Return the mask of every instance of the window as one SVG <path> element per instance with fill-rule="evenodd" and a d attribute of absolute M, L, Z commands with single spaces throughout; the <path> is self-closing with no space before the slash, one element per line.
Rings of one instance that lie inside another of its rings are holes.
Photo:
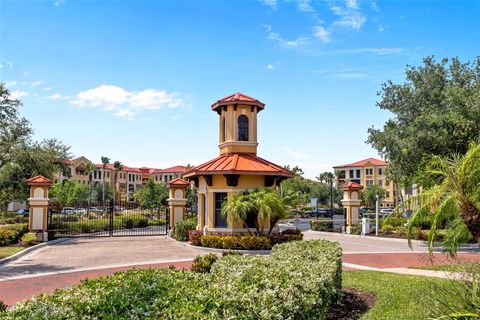
<path fill-rule="evenodd" d="M 247 141 L 249 140 L 248 133 L 248 120 L 247 116 L 243 115 L 240 115 L 238 119 L 238 141 Z"/>
<path fill-rule="evenodd" d="M 358 169 L 356 171 L 356 178 L 361 178 L 361 171 L 362 170 Z"/>
<path fill-rule="evenodd" d="M 383 185 L 383 180 L 378 180 L 378 185 L 381 186 Z"/>
<path fill-rule="evenodd" d="M 373 175 L 373 168 L 367 168 L 366 170 L 365 168 L 366 174 L 367 175 Z"/>
<path fill-rule="evenodd" d="M 390 192 L 388 191 L 387 190 L 385 196 L 387 199 L 390 198 Z"/>
<path fill-rule="evenodd" d="M 384 169 L 380 168 L 378 170 L 378 175 L 382 175 L 383 174 L 383 170 Z"/>
<path fill-rule="evenodd" d="M 221 213 L 222 206 L 223 204 L 227 199 L 227 193 L 215 193 L 215 204 L 214 208 L 215 212 L 215 217 L 214 226 L 217 227 L 227 227 L 227 223 L 226 219 Z"/>
<path fill-rule="evenodd" d="M 390 181 L 387 179 L 386 178 L 385 185 L 387 188 L 390 184 Z"/>
<path fill-rule="evenodd" d="M 366 180 L 366 185 L 369 186 L 373 185 L 373 180 Z"/>
<path fill-rule="evenodd" d="M 349 176 L 350 178 L 354 178 L 354 171 L 355 170 L 351 169 L 349 171 Z"/>

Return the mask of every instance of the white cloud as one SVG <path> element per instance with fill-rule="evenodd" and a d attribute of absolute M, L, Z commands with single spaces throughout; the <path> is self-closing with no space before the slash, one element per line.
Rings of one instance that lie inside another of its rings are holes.
<path fill-rule="evenodd" d="M 379 55 L 381 56 L 390 55 L 400 54 L 405 52 L 405 49 L 401 47 L 396 47 L 398 48 L 358 48 L 354 49 L 338 50 L 338 53 L 347 54 L 363 54 L 365 53 Z"/>
<path fill-rule="evenodd" d="M 46 87 L 42 90 L 46 92 L 51 91 L 52 88 L 50 87 Z"/>
<path fill-rule="evenodd" d="M 181 118 L 181 116 L 177 114 L 172 116 L 171 115 L 170 120 L 174 121 L 175 120 L 177 120 Z"/>
<path fill-rule="evenodd" d="M 28 95 L 28 93 L 24 91 L 18 90 L 14 91 L 13 90 L 10 94 L 10 97 L 13 99 L 18 99 L 24 96 Z"/>
<path fill-rule="evenodd" d="M 315 12 L 315 11 L 311 5 L 310 2 L 310 0 L 296 0 L 297 4 L 297 7 L 299 11 L 306 12 Z"/>
<path fill-rule="evenodd" d="M 330 32 L 322 26 L 316 26 L 313 28 L 314 32 L 314 36 L 321 41 L 325 43 L 331 41 L 330 34 Z"/>
<path fill-rule="evenodd" d="M 268 64 L 267 67 L 267 69 L 272 70 L 276 68 L 272 65 L 272 64 Z"/>
<path fill-rule="evenodd" d="M 13 87 L 17 85 L 17 82 L 15 81 L 6 81 L 5 83 L 6 87 L 12 88 Z"/>
<path fill-rule="evenodd" d="M 266 5 L 270 7 L 274 10 L 278 9 L 277 8 L 277 4 L 278 4 L 277 0 L 260 0 L 261 3 Z"/>
<path fill-rule="evenodd" d="M 129 120 L 133 118 L 135 115 L 135 113 L 127 109 L 123 109 L 116 111 L 114 114 L 119 117 Z"/>
<path fill-rule="evenodd" d="M 170 108 L 176 108 L 183 104 L 184 100 L 180 98 L 178 93 L 171 93 L 164 90 L 148 89 L 141 91 L 129 91 L 120 87 L 112 85 L 99 85 L 101 86 L 78 93 L 75 99 L 71 101 L 71 104 L 81 107 L 97 108 L 113 112 L 117 116 L 125 118 L 132 118 L 139 112 L 146 110 L 157 110 L 165 107 Z"/>
<path fill-rule="evenodd" d="M 292 148 L 287 146 L 283 146 L 282 149 L 285 153 L 293 158 L 302 159 L 307 159 L 311 157 L 307 154 L 303 152 L 296 150 L 292 149 Z"/>
<path fill-rule="evenodd" d="M 53 100 L 67 100 L 71 97 L 67 96 L 64 96 L 58 93 L 56 93 L 46 97 L 46 99 Z"/>
<path fill-rule="evenodd" d="M 38 81 L 34 81 L 29 84 L 33 87 L 35 87 L 40 85 L 44 82 L 42 80 L 36 80 Z"/>
<path fill-rule="evenodd" d="M 387 25 L 379 24 L 378 29 L 379 33 L 380 32 L 386 31 L 384 30 L 388 27 Z"/>
<path fill-rule="evenodd" d="M 264 25 L 265 28 L 267 32 L 267 35 L 268 39 L 276 42 L 285 47 L 290 48 L 300 48 L 305 46 L 309 43 L 309 39 L 306 37 L 299 37 L 293 40 L 289 40 L 282 38 L 279 34 L 272 31 L 272 27 L 269 25 Z"/>

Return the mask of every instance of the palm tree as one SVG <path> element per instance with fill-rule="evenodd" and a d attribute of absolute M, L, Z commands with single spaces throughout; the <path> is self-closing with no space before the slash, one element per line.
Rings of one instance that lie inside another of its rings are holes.
<path fill-rule="evenodd" d="M 102 168 L 102 202 L 104 206 L 105 204 L 105 174 L 106 166 L 109 164 L 110 160 L 111 159 L 105 156 L 101 156 Z"/>
<path fill-rule="evenodd" d="M 454 257 L 460 244 L 465 242 L 473 237 L 480 243 L 480 140 L 472 143 L 465 155 L 455 155 L 450 159 L 445 159 L 437 156 L 433 157 L 431 164 L 427 170 L 430 175 L 436 178 L 438 184 L 424 191 L 419 195 L 408 199 L 398 206 L 394 213 L 397 213 L 411 205 L 416 207 L 408 226 L 409 243 L 416 223 L 429 216 L 432 218 L 432 224 L 429 232 L 428 241 L 430 253 L 439 228 L 446 221 L 447 232 L 441 246 Z"/>
<path fill-rule="evenodd" d="M 96 171 L 96 168 L 94 164 L 92 163 L 88 163 L 85 168 L 85 173 L 87 174 L 88 178 L 88 189 L 89 187 L 88 194 L 88 205 L 87 212 L 91 211 L 90 210 L 91 202 L 91 195 L 92 187 L 91 189 L 92 180 L 92 176 L 94 171 Z"/>
<path fill-rule="evenodd" d="M 252 232 L 246 222 L 249 214 L 252 210 L 252 204 L 246 196 L 245 194 L 239 194 L 236 194 L 230 199 L 222 205 L 222 215 L 227 217 L 231 221 L 242 221 L 244 227 L 246 228 L 250 235 L 252 235 Z"/>
<path fill-rule="evenodd" d="M 117 201 L 117 186 L 118 172 L 122 170 L 123 164 L 119 161 L 115 161 L 113 165 L 114 165 L 115 172 L 114 179 L 114 200 Z"/>

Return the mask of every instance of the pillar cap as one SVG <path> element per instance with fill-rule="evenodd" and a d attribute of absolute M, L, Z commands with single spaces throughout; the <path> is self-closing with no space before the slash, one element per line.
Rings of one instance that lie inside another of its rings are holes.
<path fill-rule="evenodd" d="M 53 181 L 41 175 L 39 175 L 29 179 L 26 181 L 28 185 L 32 186 L 36 185 L 37 186 L 48 186 L 52 185 Z"/>
<path fill-rule="evenodd" d="M 187 181 L 180 178 L 177 178 L 167 183 L 169 187 L 176 187 L 185 188 L 189 186 L 190 184 L 191 183 Z"/>
<path fill-rule="evenodd" d="M 339 190 L 343 191 L 352 190 L 362 190 L 363 188 L 363 186 L 357 183 L 353 182 L 347 182 L 349 183 L 342 184 L 339 188 Z"/>

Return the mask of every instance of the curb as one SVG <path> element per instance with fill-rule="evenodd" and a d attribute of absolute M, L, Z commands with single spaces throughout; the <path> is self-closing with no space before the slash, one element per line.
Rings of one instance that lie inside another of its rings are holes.
<path fill-rule="evenodd" d="M 305 232 L 309 232 L 313 234 L 328 235 L 330 236 L 335 235 L 345 237 L 367 239 L 372 239 L 385 240 L 395 242 L 407 242 L 408 240 L 409 239 L 395 238 L 386 237 L 378 236 L 372 236 L 368 235 L 366 236 L 349 234 L 343 233 L 329 232 L 319 231 L 309 230 Z M 419 240 L 412 239 L 411 241 L 413 245 L 414 244 L 428 245 L 427 241 Z"/>
<path fill-rule="evenodd" d="M 184 246 L 194 249 L 200 250 L 208 252 L 218 253 L 229 252 L 236 252 L 249 255 L 269 255 L 271 251 L 272 250 L 234 250 L 222 249 L 203 247 L 195 246 L 188 243 L 179 241 L 170 237 L 166 237 L 169 239 Z"/>
<path fill-rule="evenodd" d="M 49 245 L 53 245 L 59 243 L 69 240 L 69 238 L 62 238 L 54 240 L 45 242 L 26 248 L 23 250 L 15 254 L 5 258 L 1 259 L 0 260 L 0 265 L 7 264 L 5 263 L 11 262 L 20 258 L 31 252 L 42 248 Z"/>

